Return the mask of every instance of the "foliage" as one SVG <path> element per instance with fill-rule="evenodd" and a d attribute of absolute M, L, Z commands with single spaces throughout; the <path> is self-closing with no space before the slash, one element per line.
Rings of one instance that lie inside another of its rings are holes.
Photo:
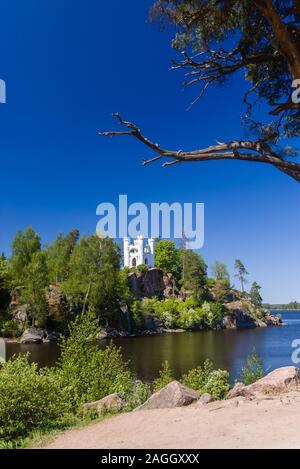
<path fill-rule="evenodd" d="M 123 362 L 121 351 L 111 343 L 104 349 L 99 349 L 95 341 L 95 337 L 98 330 L 98 321 L 92 318 L 89 313 L 83 316 L 79 316 L 69 325 L 70 336 L 63 339 L 61 346 L 62 351 L 60 361 L 60 370 L 61 377 L 73 409 L 76 409 L 81 403 L 98 400 L 105 396 L 114 392 L 117 392 L 125 396 L 130 392 L 131 386 L 131 375 L 129 370 L 127 364 Z"/>
<path fill-rule="evenodd" d="M 226 264 L 223 263 L 219 261 L 215 261 L 215 262 L 212 267 L 212 271 L 213 275 L 216 280 L 228 280 L 229 282 L 229 275 Z"/>
<path fill-rule="evenodd" d="M 243 291 L 244 293 L 244 287 L 245 283 L 247 283 L 246 277 L 248 274 L 248 273 L 244 265 L 241 260 L 237 259 L 235 261 L 234 267 L 237 272 L 235 275 L 236 278 L 238 278 L 241 284 L 242 293 Z"/>
<path fill-rule="evenodd" d="M 210 328 L 214 328 L 219 325 L 223 317 L 224 309 L 223 305 L 221 303 L 215 302 L 216 303 L 210 302 L 211 303 L 205 302 L 202 306 L 203 315 L 204 319 L 205 325 Z"/>
<path fill-rule="evenodd" d="M 1 325 L 1 330 L 4 338 L 15 338 L 19 336 L 20 335 L 20 331 L 17 322 L 13 320 L 5 320 Z"/>
<path fill-rule="evenodd" d="M 154 380 L 152 385 L 153 391 L 154 393 L 159 391 L 160 390 L 175 379 L 173 375 L 173 371 L 171 369 L 167 360 L 163 362 L 161 370 L 159 372 L 159 377 Z"/>
<path fill-rule="evenodd" d="M 33 254 L 30 262 L 24 269 L 24 288 L 22 292 L 22 300 L 29 305 L 29 314 L 36 324 L 44 327 L 47 315 L 47 310 L 46 291 L 49 283 L 46 256 L 45 252 L 41 251 L 38 251 Z"/>
<path fill-rule="evenodd" d="M 151 389 L 150 385 L 140 380 L 136 380 L 134 384 L 134 387 L 132 392 L 129 397 L 128 407 L 131 411 L 132 410 L 143 404 L 150 396 L 151 394 Z"/>
<path fill-rule="evenodd" d="M 69 271 L 69 275 L 66 281 L 62 283 L 62 290 L 70 301 L 78 311 L 83 313 L 89 309 L 93 310 L 103 319 L 113 316 L 115 312 L 119 310 L 120 280 L 119 272 L 120 264 L 120 254 L 119 249 L 115 243 L 109 238 L 100 238 L 96 235 L 88 237 L 82 237 L 77 245 L 75 246 L 70 259 Z"/>
<path fill-rule="evenodd" d="M 144 264 L 141 264 L 137 266 L 136 270 L 141 273 L 144 273 L 148 271 L 149 269 L 149 267 L 148 266 Z"/>
<path fill-rule="evenodd" d="M 253 304 L 257 307 L 260 307 L 262 304 L 262 298 L 260 294 L 261 286 L 256 283 L 258 282 L 253 282 L 250 291 L 250 299 Z"/>
<path fill-rule="evenodd" d="M 23 285 L 24 274 L 24 270 L 30 263 L 32 259 L 33 255 L 41 249 L 41 244 L 39 235 L 34 231 L 32 227 L 28 227 L 23 231 L 18 231 L 12 242 L 12 254 L 10 260 L 11 277 L 15 286 Z"/>
<path fill-rule="evenodd" d="M 223 302 L 227 300 L 230 296 L 231 292 L 231 288 L 229 280 L 227 278 L 221 279 L 223 278 L 216 278 L 216 279 L 212 281 L 211 287 L 210 289 L 214 299 L 218 302 Z"/>
<path fill-rule="evenodd" d="M 163 25 L 170 23 L 176 27 L 172 44 L 175 49 L 184 51 L 183 60 L 176 61 L 177 69 L 183 68 L 187 77 L 186 86 L 199 86 L 199 98 L 211 85 L 226 83 L 234 75 L 242 71 L 249 86 L 242 100 L 246 104 L 245 121 L 251 129 L 259 132 L 261 137 L 266 137 L 266 133 L 273 134 L 269 139 L 275 145 L 280 134 L 287 136 L 298 136 L 300 132 L 299 106 L 293 104 L 291 100 L 291 85 L 293 80 L 299 78 L 299 33 L 300 19 L 298 6 L 292 1 L 279 1 L 267 2 L 255 0 L 246 0 L 242 2 L 237 0 L 218 1 L 214 0 L 199 1 L 195 0 L 159 0 L 154 3 L 151 13 L 152 19 L 160 19 Z M 265 125 L 255 121 L 251 115 L 254 105 L 262 100 L 266 102 L 273 119 Z"/>
<path fill-rule="evenodd" d="M 79 237 L 79 233 L 76 228 L 68 233 L 68 235 L 64 237 L 62 234 L 59 234 L 52 244 L 48 247 L 47 252 L 47 261 L 49 273 L 49 279 L 50 283 L 58 284 L 66 280 L 68 276 L 69 272 L 69 264 L 71 255 L 77 243 Z"/>
<path fill-rule="evenodd" d="M 7 262 L 3 254 L 0 257 L 0 313 L 6 310 L 8 306 L 10 299 L 10 283 L 8 267 Z"/>
<path fill-rule="evenodd" d="M 9 440 L 26 435 L 36 428 L 56 428 L 62 426 L 68 419 L 69 408 L 65 393 L 58 376 L 51 370 L 43 369 L 39 370 L 36 364 L 29 364 L 27 356 L 20 356 L 4 363 L 0 368 L 0 438 L 3 440 Z"/>
<path fill-rule="evenodd" d="M 195 252 L 191 250 L 180 250 L 180 257 L 182 265 L 181 270 L 181 284 L 184 289 L 191 292 L 196 301 L 200 304 L 204 301 L 205 297 L 207 280 L 207 267 L 203 259 L 200 255 Z"/>
<path fill-rule="evenodd" d="M 184 384 L 189 387 L 196 390 L 201 394 L 206 393 L 210 393 L 215 400 L 224 398 L 229 390 L 229 375 L 227 371 L 221 370 L 214 370 L 213 365 L 211 361 L 207 359 L 202 366 L 198 366 L 198 367 L 191 370 L 186 374 L 182 378 Z"/>
<path fill-rule="evenodd" d="M 170 273 L 174 275 L 175 278 L 178 278 L 180 274 L 180 262 L 178 250 L 175 247 L 175 242 L 168 240 L 160 240 L 156 243 L 155 252 L 155 266 L 163 270 L 164 274 Z"/>
<path fill-rule="evenodd" d="M 242 368 L 241 374 L 242 382 L 246 385 L 252 384 L 253 383 L 262 378 L 265 374 L 262 361 L 255 349 L 254 348 L 252 355 L 247 358 L 246 367 Z"/>

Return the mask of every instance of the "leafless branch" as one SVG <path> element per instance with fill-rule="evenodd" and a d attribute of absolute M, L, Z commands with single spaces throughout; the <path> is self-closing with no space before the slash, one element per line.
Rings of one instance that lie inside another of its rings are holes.
<path fill-rule="evenodd" d="M 236 160 L 261 163 L 270 164 L 294 179 L 300 183 L 300 164 L 285 160 L 279 155 L 274 152 L 266 139 L 262 139 L 254 141 L 248 140 L 240 140 L 223 143 L 218 142 L 217 144 L 205 148 L 192 151 L 177 151 L 166 149 L 153 142 L 142 134 L 140 129 L 132 122 L 124 121 L 118 112 L 113 115 L 121 126 L 125 127 L 130 130 L 118 131 L 100 132 L 99 135 L 104 136 L 109 136 L 130 135 L 138 139 L 146 146 L 155 152 L 156 156 L 142 161 L 144 166 L 162 159 L 168 159 L 163 162 L 162 166 L 170 166 L 178 163 L 217 160 Z"/>

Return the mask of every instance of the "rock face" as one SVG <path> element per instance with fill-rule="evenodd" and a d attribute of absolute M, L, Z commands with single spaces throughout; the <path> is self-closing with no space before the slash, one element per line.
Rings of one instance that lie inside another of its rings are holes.
<path fill-rule="evenodd" d="M 29 327 L 31 328 L 26 329 L 23 333 L 20 340 L 20 343 L 27 344 L 42 343 L 44 338 L 44 332 L 42 329 L 34 327 Z"/>
<path fill-rule="evenodd" d="M 163 279 L 163 274 L 162 270 L 156 268 L 152 268 L 147 271 L 142 273 L 138 272 L 130 273 L 128 277 L 130 287 L 133 293 L 137 298 L 150 297 L 156 296 L 162 299 L 165 286 Z"/>
<path fill-rule="evenodd" d="M 233 302 L 226 304 L 226 308 L 229 310 L 229 314 L 225 315 L 222 321 L 222 327 L 228 329 L 241 329 L 246 328 L 265 327 L 269 325 L 267 321 L 265 322 L 258 319 L 255 314 L 255 309 L 254 305 L 247 301 L 238 300 Z M 275 324 L 275 320 L 273 323 Z"/>
<path fill-rule="evenodd" d="M 119 394 L 118 393 L 114 393 L 107 396 L 106 396 L 100 400 L 93 402 L 84 404 L 82 407 L 83 412 L 94 411 L 100 416 L 105 410 L 120 410 L 125 406 L 126 402 L 124 398 Z"/>
<path fill-rule="evenodd" d="M 169 274 L 163 276 L 163 278 L 164 286 L 165 286 L 163 294 L 164 298 L 169 298 L 175 296 L 175 283 L 173 275 L 169 273 Z"/>
<path fill-rule="evenodd" d="M 67 301 L 65 297 L 60 290 L 58 286 L 54 285 L 50 285 L 46 295 L 47 305 L 48 303 L 49 316 L 57 320 L 59 320 L 67 317 L 69 312 L 69 307 Z"/>
<path fill-rule="evenodd" d="M 276 369 L 254 383 L 246 386 L 241 383 L 237 383 L 232 390 L 229 391 L 227 398 L 231 398 L 240 396 L 249 397 L 259 394 L 278 394 L 283 393 L 300 388 L 300 371 L 297 367 L 291 366 L 287 366 Z"/>
<path fill-rule="evenodd" d="M 199 393 L 189 388 L 177 381 L 173 381 L 166 386 L 162 389 L 154 394 L 143 404 L 135 410 L 146 410 L 164 408 L 170 408 L 186 406 L 199 399 L 200 397 Z"/>

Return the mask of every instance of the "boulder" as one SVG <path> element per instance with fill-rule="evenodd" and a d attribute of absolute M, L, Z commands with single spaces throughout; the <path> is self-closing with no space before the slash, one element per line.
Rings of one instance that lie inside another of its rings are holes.
<path fill-rule="evenodd" d="M 30 327 L 24 331 L 20 339 L 20 343 L 27 344 L 42 343 L 44 338 L 44 332 L 42 329 L 35 327 Z"/>
<path fill-rule="evenodd" d="M 83 414 L 84 413 L 91 411 L 93 411 L 99 415 L 100 415 L 105 411 L 114 411 L 120 410 L 124 407 L 126 403 L 125 399 L 121 395 L 117 393 L 113 393 L 97 401 L 89 403 L 84 404 L 82 407 Z"/>
<path fill-rule="evenodd" d="M 177 381 L 173 381 L 159 391 L 155 393 L 143 404 L 135 410 L 145 410 L 165 408 L 169 408 L 180 407 L 188 405 L 195 401 L 199 400 L 200 396 L 199 393 L 194 390 L 189 388 Z"/>
<path fill-rule="evenodd" d="M 234 387 L 228 392 L 227 399 L 238 397 L 238 396 L 251 397 L 262 394 L 280 394 L 295 390 L 300 388 L 300 371 L 297 367 L 291 366 L 287 366 L 276 369 L 254 383 L 246 386 L 242 383 L 236 383 Z"/>
<path fill-rule="evenodd" d="M 207 404 L 213 401 L 213 399 L 211 395 L 212 394 L 207 393 L 203 393 L 205 394 L 202 394 L 198 402 L 205 405 L 206 404 Z"/>
<path fill-rule="evenodd" d="M 163 273 L 161 269 L 153 268 L 145 272 L 136 272 L 130 273 L 128 277 L 130 289 L 137 298 L 150 297 L 158 296 L 157 297 L 162 299 L 165 286 L 163 279 Z"/>
<path fill-rule="evenodd" d="M 108 338 L 108 333 L 104 330 L 102 330 L 98 332 L 96 336 L 96 340 L 103 340 Z"/>
<path fill-rule="evenodd" d="M 243 389 L 246 387 L 243 383 L 239 382 L 237 382 L 234 386 L 228 393 L 226 398 L 229 399 L 230 399 L 241 396 L 242 394 Z"/>
<path fill-rule="evenodd" d="M 238 329 L 247 328 L 253 328 L 257 327 L 256 320 L 251 310 L 251 306 L 248 302 L 239 300 L 226 304 L 226 308 L 229 310 L 230 314 L 225 316 L 223 319 L 223 327 L 226 328 Z"/>
<path fill-rule="evenodd" d="M 267 394 L 275 394 L 282 393 L 297 389 L 300 385 L 300 371 L 297 367 L 293 366 L 287 366 L 276 369 L 254 383 L 247 386 L 242 390 L 242 395 L 246 396 L 249 395 L 254 395 L 258 393 Z"/>

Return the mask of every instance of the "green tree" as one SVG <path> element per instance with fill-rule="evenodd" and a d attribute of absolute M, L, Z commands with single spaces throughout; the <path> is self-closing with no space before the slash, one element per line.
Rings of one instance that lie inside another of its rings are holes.
<path fill-rule="evenodd" d="M 175 246 L 174 242 L 170 240 L 159 240 L 156 245 L 155 252 L 155 267 L 162 269 L 165 274 L 172 273 L 177 279 L 180 274 L 180 263 L 178 251 Z"/>
<path fill-rule="evenodd" d="M 260 294 L 261 286 L 256 283 L 258 282 L 253 282 L 250 291 L 250 297 L 251 301 L 255 306 L 260 307 L 262 304 L 262 298 Z"/>
<path fill-rule="evenodd" d="M 123 362 L 121 351 L 111 343 L 106 349 L 100 349 L 95 340 L 96 335 L 98 331 L 98 320 L 94 318 L 92 314 L 89 313 L 83 316 L 77 316 L 75 320 L 69 324 L 69 337 L 63 339 L 61 346 L 62 351 L 59 365 L 62 384 L 72 406 L 75 412 L 82 403 L 98 400 L 109 394 L 116 392 L 126 396 L 131 392 L 131 375 L 127 363 Z"/>
<path fill-rule="evenodd" d="M 34 230 L 32 227 L 24 228 L 24 231 L 18 231 L 12 242 L 12 254 L 10 259 L 11 273 L 12 278 L 15 286 L 23 284 L 24 274 L 25 269 L 30 263 L 33 256 L 36 252 L 40 251 L 41 247 L 40 237 Z"/>
<path fill-rule="evenodd" d="M 118 120 L 127 128 L 124 132 L 106 132 L 102 135 L 132 135 L 156 153 L 147 162 L 167 159 L 166 165 L 191 161 L 224 160 L 236 160 L 264 163 L 276 168 L 299 182 L 300 178 L 300 164 L 289 160 L 297 152 L 284 142 L 283 137 L 294 137 L 300 135 L 300 105 L 297 99 L 292 99 L 293 81 L 300 78 L 300 17 L 298 0 L 225 0 L 157 0 L 154 5 L 151 14 L 152 19 L 160 19 L 163 25 L 170 24 L 174 26 L 175 36 L 172 42 L 173 47 L 181 53 L 178 59 L 174 61 L 174 69 L 183 71 L 186 78 L 185 87 L 196 87 L 195 104 L 211 87 L 227 82 L 235 75 L 244 76 L 247 85 L 245 94 L 240 97 L 245 106 L 244 120 L 252 133 L 252 138 L 248 140 L 233 137 L 228 141 L 191 151 L 173 150 L 166 146 L 162 147 L 144 136 L 138 126 L 128 121 L 124 121 L 117 115 Z M 264 102 L 267 106 L 270 117 L 263 122 L 259 122 L 255 117 L 262 114 L 253 112 L 256 103 Z"/>
<path fill-rule="evenodd" d="M 226 264 L 223 263 L 219 261 L 215 261 L 215 262 L 212 267 L 212 273 L 215 279 L 224 280 L 226 279 L 229 280 L 229 275 Z"/>
<path fill-rule="evenodd" d="M 10 284 L 8 267 L 7 262 L 4 255 L 1 255 L 0 260 L 0 313 L 8 308 L 9 303 L 10 299 Z"/>
<path fill-rule="evenodd" d="M 182 272 L 182 278 L 181 282 L 183 289 L 187 290 L 192 292 L 193 297 L 197 300 L 198 303 L 202 303 L 205 299 L 207 280 L 207 267 L 205 263 L 203 258 L 197 253 L 191 250 L 181 250 L 180 255 L 182 266 L 181 270 Z"/>
<path fill-rule="evenodd" d="M 47 251 L 49 274 L 49 281 L 56 284 L 60 283 L 67 279 L 69 271 L 69 264 L 71 255 L 77 243 L 79 234 L 78 230 L 73 230 L 64 238 L 63 235 L 59 234 L 53 243 L 49 246 Z"/>
<path fill-rule="evenodd" d="M 231 288 L 230 283 L 228 279 L 222 279 L 216 278 L 213 282 L 213 283 L 210 289 L 213 295 L 213 298 L 218 302 L 225 302 L 230 297 L 231 293 Z"/>
<path fill-rule="evenodd" d="M 24 275 L 23 282 L 24 288 L 22 292 L 22 300 L 29 305 L 29 313 L 34 322 L 40 326 L 44 326 L 45 324 L 48 311 L 46 297 L 46 293 L 49 282 L 47 263 L 47 257 L 45 251 L 37 251 L 32 255 L 31 260 L 24 270 Z"/>
<path fill-rule="evenodd" d="M 111 318 L 118 307 L 118 303 L 120 299 L 120 249 L 110 238 L 100 238 L 96 235 L 88 237 L 82 237 L 74 249 L 71 256 L 70 263 L 69 275 L 66 281 L 62 283 L 61 288 L 75 308 L 83 314 L 89 309 L 94 310 L 101 319 L 107 318 Z"/>
<path fill-rule="evenodd" d="M 235 275 L 236 279 L 237 277 L 241 284 L 242 293 L 243 291 L 244 293 L 244 287 L 245 283 L 247 283 L 246 277 L 248 274 L 248 273 L 244 265 L 241 260 L 237 259 L 235 262 L 234 267 L 237 272 Z"/>

